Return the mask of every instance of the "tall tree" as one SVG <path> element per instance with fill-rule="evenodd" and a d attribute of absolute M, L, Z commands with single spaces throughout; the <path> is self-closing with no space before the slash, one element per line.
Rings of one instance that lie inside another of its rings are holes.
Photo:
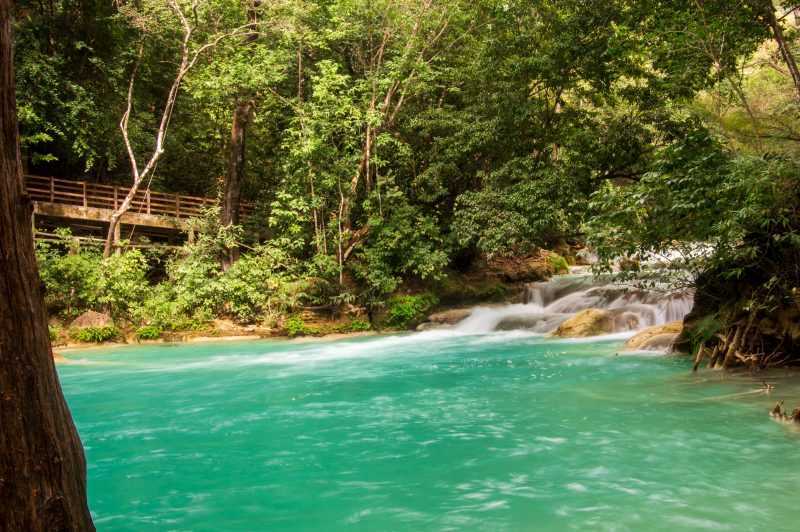
<path fill-rule="evenodd" d="M 20 531 L 79 531 L 94 530 L 86 499 L 86 469 L 82 446 L 62 393 L 53 361 L 48 332 L 47 320 L 34 252 L 31 222 L 32 206 L 24 191 L 21 168 L 16 111 L 11 19 L 12 0 L 0 0 L 0 132 L 2 139 L 0 150 L 0 269 L 3 273 L 0 277 L 0 428 L 0 524 L 3 530 Z"/>
<path fill-rule="evenodd" d="M 228 148 L 228 163 L 225 175 L 222 206 L 221 211 L 221 226 L 226 227 L 239 224 L 240 220 L 241 186 L 245 173 L 245 166 L 246 142 L 247 132 L 254 108 L 253 100 L 251 95 L 243 93 L 238 95 L 234 104 L 231 132 Z M 223 269 L 228 269 L 239 257 L 239 246 L 233 246 L 227 249 L 222 261 Z M 248 19 L 252 24 L 257 22 L 257 7 L 261 4 L 260 0 L 247 0 L 247 9 Z M 258 37 L 255 33 L 244 38 L 243 42 L 244 46 L 252 44 Z"/>

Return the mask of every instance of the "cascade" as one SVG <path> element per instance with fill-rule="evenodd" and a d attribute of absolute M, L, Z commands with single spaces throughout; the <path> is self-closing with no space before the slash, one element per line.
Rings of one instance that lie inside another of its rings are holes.
<path fill-rule="evenodd" d="M 587 274 L 557 276 L 548 281 L 528 284 L 523 303 L 491 307 L 475 307 L 467 318 L 456 324 L 455 329 L 467 333 L 483 333 L 501 330 L 525 330 L 543 334 L 553 332 L 563 322 L 574 314 L 587 309 L 598 309 L 611 311 L 614 318 L 614 332 L 626 332 L 683 319 L 692 308 L 694 294 L 689 290 L 645 289 L 615 282 L 613 278 L 594 277 Z"/>

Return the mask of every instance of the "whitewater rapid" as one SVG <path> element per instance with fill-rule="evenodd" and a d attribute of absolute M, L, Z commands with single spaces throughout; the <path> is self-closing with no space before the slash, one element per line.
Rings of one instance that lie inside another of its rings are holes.
<path fill-rule="evenodd" d="M 594 309 L 609 311 L 614 319 L 614 333 L 633 332 L 648 327 L 681 320 L 690 312 L 693 304 L 693 293 L 689 290 L 647 289 L 621 284 L 608 279 L 598 279 L 588 274 L 559 276 L 544 282 L 532 283 L 527 286 L 524 303 L 495 306 L 480 306 L 473 309 L 468 317 L 455 325 L 454 330 L 463 333 L 488 333 L 496 331 L 522 330 L 542 334 L 551 333 L 570 317 L 583 310 Z"/>

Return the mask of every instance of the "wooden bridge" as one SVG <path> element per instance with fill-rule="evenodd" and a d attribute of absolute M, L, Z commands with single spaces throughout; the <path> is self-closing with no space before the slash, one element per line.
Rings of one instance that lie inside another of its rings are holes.
<path fill-rule="evenodd" d="M 34 226 L 44 231 L 51 226 L 68 226 L 80 233 L 95 233 L 107 228 L 111 214 L 123 201 L 130 189 L 125 187 L 39 176 L 27 175 L 25 181 L 27 191 L 34 204 Z M 216 198 L 161 193 L 148 190 L 139 190 L 134 197 L 130 209 L 121 219 L 123 238 L 133 235 L 134 230 L 149 237 L 173 239 L 188 230 L 187 220 L 203 215 L 203 210 L 219 203 Z M 242 203 L 240 216 L 245 217 L 253 211 L 252 204 Z"/>

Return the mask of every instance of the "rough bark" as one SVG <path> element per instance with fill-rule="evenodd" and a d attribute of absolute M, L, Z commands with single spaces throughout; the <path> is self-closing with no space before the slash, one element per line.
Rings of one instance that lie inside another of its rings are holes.
<path fill-rule="evenodd" d="M 61 391 L 51 352 L 45 311 L 33 246 L 33 237 L 30 223 L 32 206 L 24 191 L 18 140 L 11 40 L 11 0 L 0 0 L 0 133 L 2 137 L 0 150 L 0 529 L 11 531 L 79 531 L 94 530 L 86 499 L 86 466 L 81 443 Z"/>
<path fill-rule="evenodd" d="M 239 215 L 241 199 L 241 185 L 244 179 L 245 165 L 245 155 L 247 131 L 254 107 L 254 103 L 240 96 L 235 102 L 229 147 L 228 164 L 225 177 L 221 211 L 221 226 L 226 227 L 239 224 Z M 223 270 L 227 270 L 239 257 L 239 247 L 235 245 L 226 249 L 221 261 Z M 261 4 L 261 0 L 245 0 L 249 24 L 256 25 L 258 22 L 258 9 Z M 243 45 L 249 45 L 258 39 L 256 32 L 245 36 L 243 40 Z"/>
<path fill-rule="evenodd" d="M 224 192 L 221 213 L 221 223 L 223 227 L 239 224 L 240 219 L 241 187 L 245 171 L 245 156 L 247 129 L 252 115 L 253 105 L 251 101 L 240 101 L 236 103 L 234 111 L 230 138 L 227 170 L 224 185 Z M 236 245 L 227 250 L 226 254 L 223 258 L 222 265 L 225 270 L 237 260 L 239 255 L 239 249 Z"/>

